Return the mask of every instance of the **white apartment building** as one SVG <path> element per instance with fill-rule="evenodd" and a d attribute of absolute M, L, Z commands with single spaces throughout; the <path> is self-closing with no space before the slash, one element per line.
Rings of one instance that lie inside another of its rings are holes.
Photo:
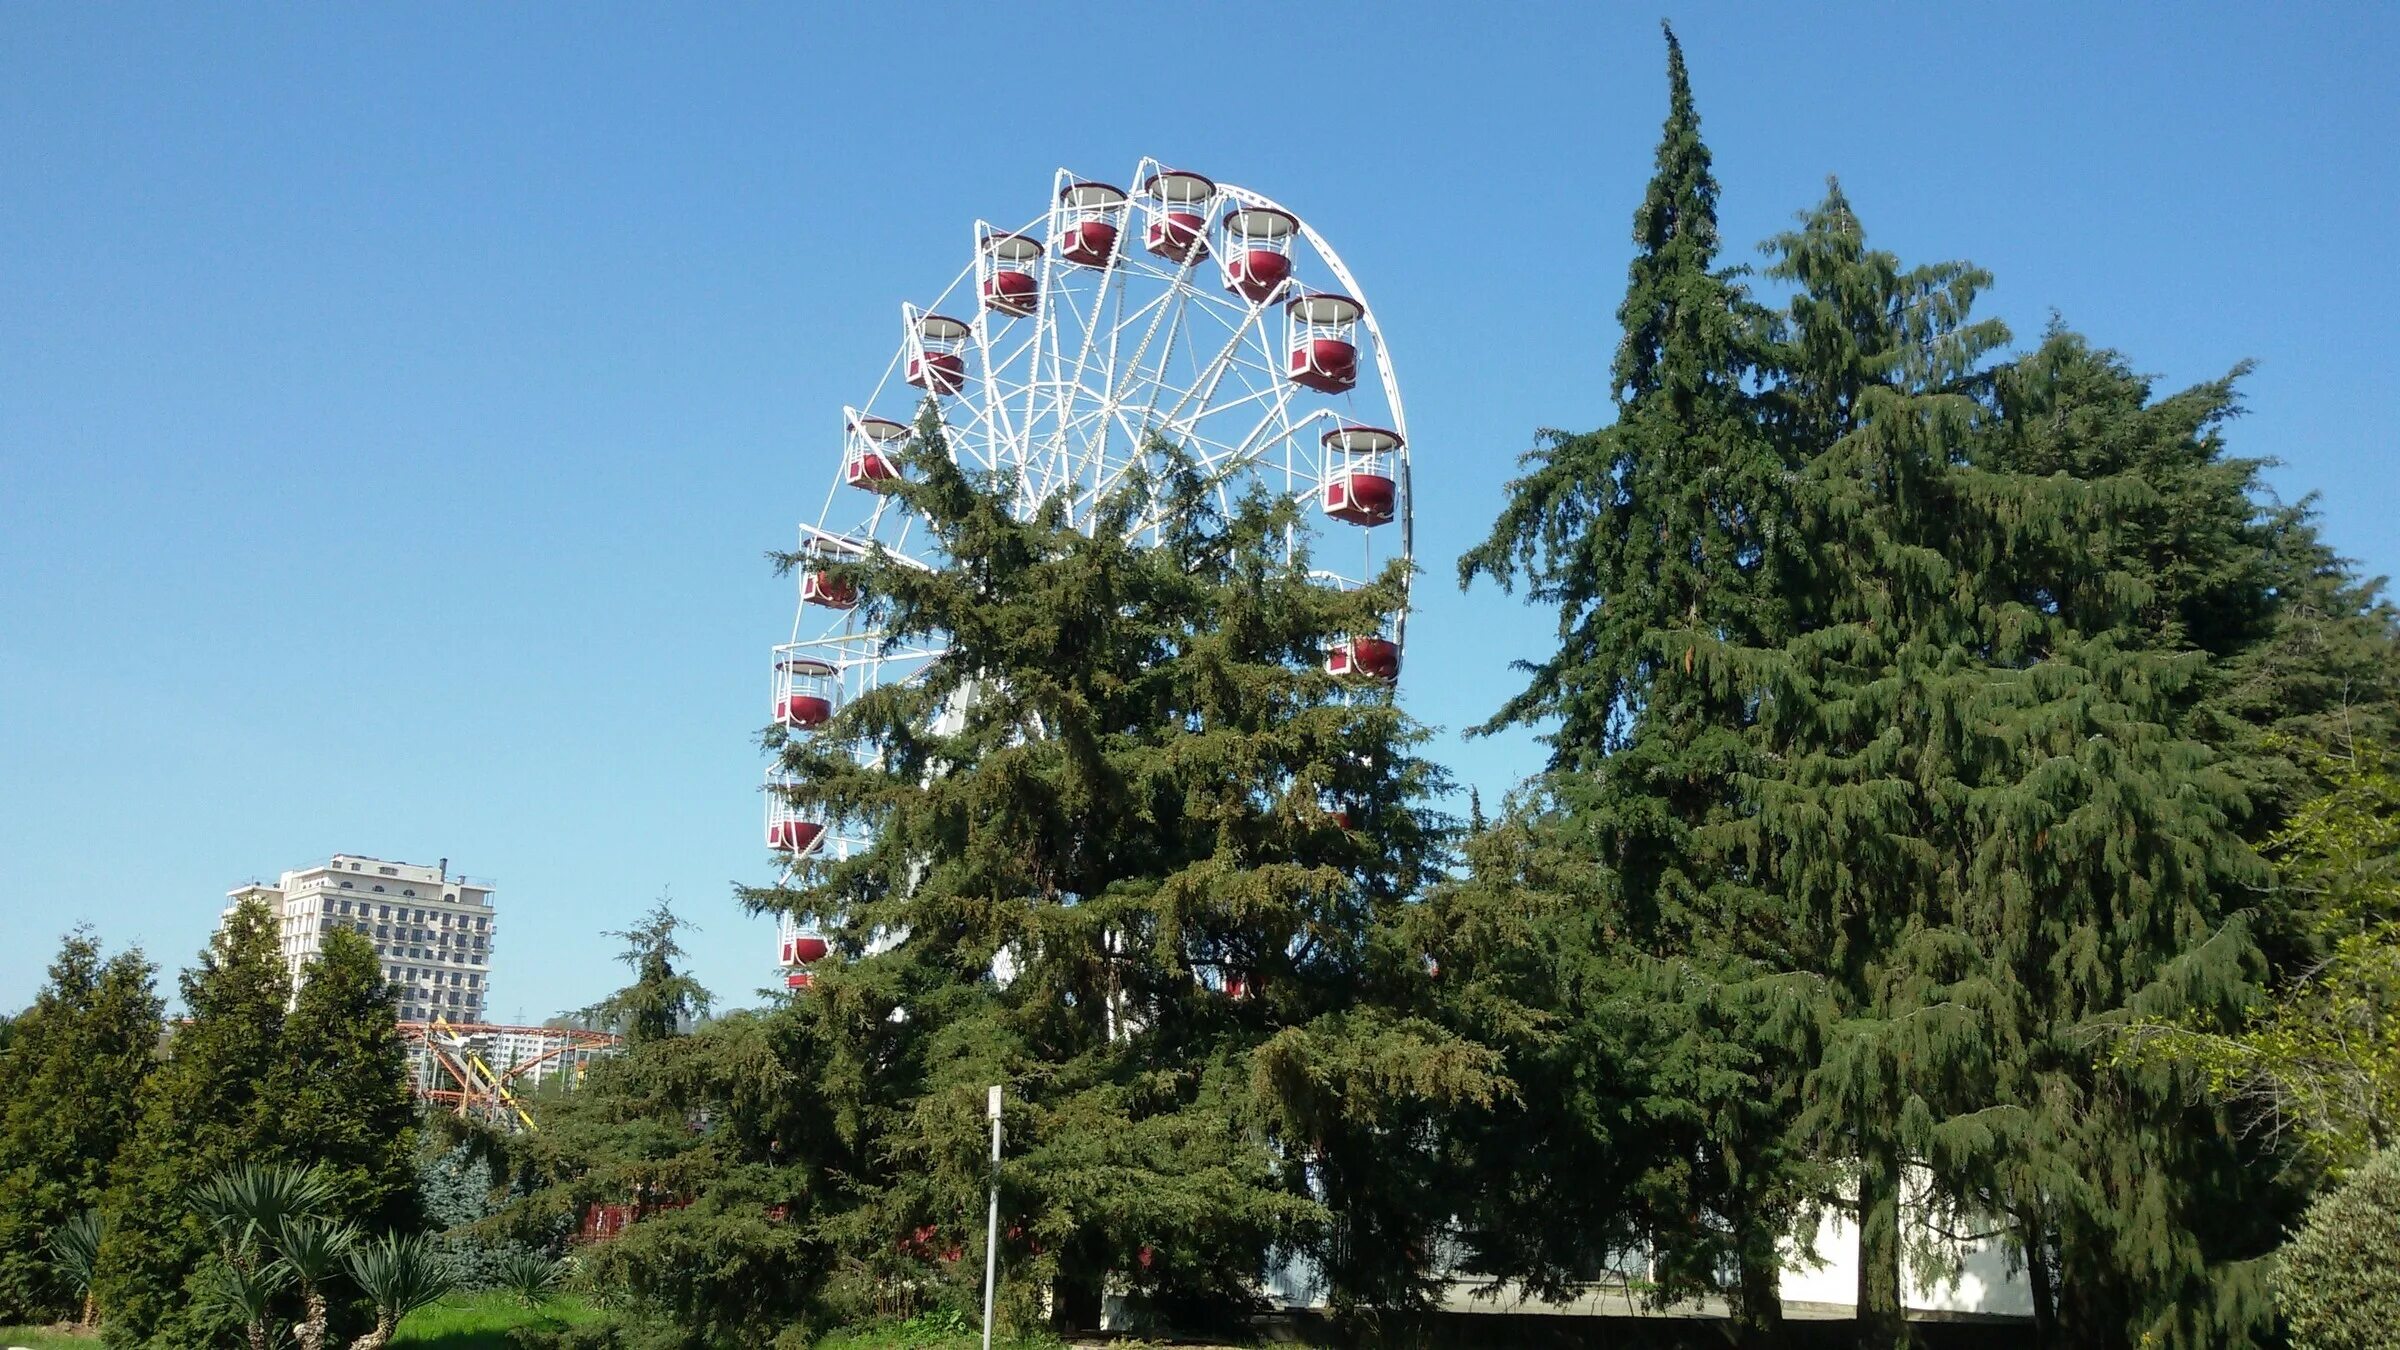
<path fill-rule="evenodd" d="M 398 1013 L 403 1021 L 483 1022 L 487 996 L 493 926 L 492 883 L 449 873 L 446 859 L 434 868 L 355 855 L 337 855 L 326 862 L 282 873 L 276 884 L 252 883 L 228 892 L 229 908 L 253 898 L 265 902 L 280 918 L 282 952 L 295 983 L 331 928 L 348 927 L 365 935 L 381 957 L 385 976 L 397 986 Z"/>

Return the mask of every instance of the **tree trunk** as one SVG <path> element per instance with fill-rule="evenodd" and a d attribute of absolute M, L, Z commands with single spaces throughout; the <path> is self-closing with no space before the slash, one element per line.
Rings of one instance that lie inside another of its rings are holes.
<path fill-rule="evenodd" d="M 305 1296 L 306 1318 L 293 1326 L 293 1338 L 300 1350 L 323 1350 L 328 1328 L 329 1309 L 327 1300 L 312 1288 Z"/>
<path fill-rule="evenodd" d="M 2033 1350 L 2052 1350 L 2060 1344 L 2058 1336 L 2058 1315 L 2046 1234 L 2037 1220 L 2020 1215 L 2018 1222 L 2019 1238 L 2024 1253 L 2033 1313 L 2034 1331 Z"/>
<path fill-rule="evenodd" d="M 352 1342 L 350 1350 L 383 1350 L 393 1333 L 395 1321 L 379 1309 L 376 1322 L 372 1329 Z"/>
<path fill-rule="evenodd" d="M 1900 1220 L 1901 1170 L 1895 1154 L 1878 1143 L 1861 1149 L 1858 1188 L 1859 1266 L 1856 1313 L 1860 1350 L 1898 1350 L 1911 1344 L 1902 1303 Z"/>
<path fill-rule="evenodd" d="M 1780 1260 L 1772 1253 L 1765 1255 L 1752 1254 L 1741 1262 L 1733 1309 L 1736 1344 L 1744 1350 L 1774 1350 L 1783 1343 L 1782 1311 L 1780 1293 Z"/>
<path fill-rule="evenodd" d="M 1061 1269 L 1055 1281 L 1052 1314 L 1053 1328 L 1061 1333 L 1095 1330 L 1100 1326 L 1103 1306 L 1104 1271 L 1083 1261 L 1071 1259 L 1062 1254 Z"/>

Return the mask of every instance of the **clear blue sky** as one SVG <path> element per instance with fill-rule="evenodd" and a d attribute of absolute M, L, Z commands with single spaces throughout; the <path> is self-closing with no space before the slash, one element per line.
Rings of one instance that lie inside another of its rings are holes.
<path fill-rule="evenodd" d="M 11 5 L 0 11 L 0 1008 L 28 999 L 62 930 L 81 919 L 177 968 L 202 944 L 228 885 L 343 850 L 453 866 L 500 881 L 495 1014 L 539 1018 L 618 982 L 603 938 L 667 888 L 698 923 L 697 973 L 735 1003 L 771 977 L 770 927 L 733 907 L 729 883 L 767 877 L 755 799 L 768 648 L 788 630 L 790 593 L 760 559 L 820 504 L 835 452 L 825 433 L 888 360 L 896 302 L 938 288 L 960 265 L 971 220 L 1032 218 L 1058 165 L 1118 178 L 1146 153 L 1263 189 L 1312 219 L 1376 301 L 1412 415 L 1423 579 L 1403 694 L 1420 719 L 1450 730 L 1481 718 L 1543 639 L 1543 620 L 1489 592 L 1457 596 L 1450 561 L 1485 528 L 1533 428 L 1599 423 L 1629 231 L 1664 107 L 1657 7 L 1285 4 L 770 7 Z M 2375 573 L 2400 567 L 2394 435 L 2399 9 L 2387 4 L 2210 6 L 1675 6 L 1723 186 L 1724 234 L 1745 252 L 1840 175 L 1875 239 L 1912 260 L 1967 256 L 1997 273 L 1989 307 L 2029 342 L 2053 311 L 2177 386 L 2257 358 L 2237 449 L 2278 459 L 2285 494 L 2321 489 L 2331 538 Z M 1462 744 L 1446 730 L 1436 753 L 1493 794 L 1537 764 L 1525 738 Z"/>

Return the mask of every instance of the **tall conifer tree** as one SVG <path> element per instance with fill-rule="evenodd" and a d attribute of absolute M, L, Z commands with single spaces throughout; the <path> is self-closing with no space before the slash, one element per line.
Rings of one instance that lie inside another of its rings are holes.
<path fill-rule="evenodd" d="M 1460 561 L 1462 583 L 1484 574 L 1558 608 L 1559 646 L 1488 725 L 1550 723 L 1553 771 L 1519 845 L 1478 850 L 1477 859 L 1515 875 L 1478 875 L 1475 886 L 1534 887 L 1578 876 L 1537 925 L 1546 975 L 1516 995 L 1538 1013 L 1564 1000 L 1564 1024 L 1511 1072 L 1526 1080 L 1619 1084 L 1614 1093 L 1528 1096 L 1523 1111 L 1561 1110 L 1560 1118 L 1517 1126 L 1561 1147 L 1594 1150 L 1633 1170 L 1621 1202 L 1661 1272 L 1660 1299 L 1712 1289 L 1729 1260 L 1742 1272 L 1732 1295 L 1747 1336 L 1770 1339 L 1779 1314 L 1778 1249 L 1799 1198 L 1786 1137 L 1797 1079 L 1783 1069 L 1806 1045 L 1808 986 L 1782 977 L 1787 928 L 1730 846 L 1755 748 L 1756 652 L 1791 635 L 1789 592 L 1801 575 L 1790 545 L 1790 465 L 1755 404 L 1761 317 L 1734 273 L 1717 269 L 1716 186 L 1679 45 L 1668 31 L 1669 108 L 1652 179 L 1639 210 L 1612 381 L 1617 420 L 1596 433 L 1547 433 L 1487 541 Z M 1570 1214 L 1522 1196 L 1486 1216 L 1487 1260 L 1548 1287 L 1578 1243 L 1558 1226 Z M 1626 1215 L 1593 1214 L 1580 1245 L 1598 1248 Z M 1546 1256 L 1524 1239 L 1548 1231 L 1559 1239 Z M 1483 1193 L 1508 1195 L 1506 1177 L 1491 1176 Z"/>
<path fill-rule="evenodd" d="M 279 922 L 263 903 L 251 900 L 236 907 L 180 984 L 186 1019 L 169 1038 L 166 1059 L 142 1087 L 139 1124 L 116 1160 L 103 1208 L 106 1229 L 93 1287 L 111 1344 L 186 1347 L 209 1343 L 217 1327 L 188 1284 L 212 1247 L 204 1226 L 184 1202 L 191 1187 L 235 1165 L 272 1156 L 276 1107 L 266 1088 L 277 1075 L 290 984 L 280 949 Z"/>
<path fill-rule="evenodd" d="M 1014 483 L 974 479 L 951 461 L 932 410 L 919 420 L 904 497 L 947 562 L 929 572 L 875 555 L 854 569 L 888 633 L 947 646 L 922 679 L 875 689 L 815 733 L 773 739 L 806 804 L 872 839 L 865 851 L 813 865 L 796 889 L 750 897 L 824 922 L 839 954 L 800 1002 L 825 1028 L 827 1088 L 848 1146 L 869 1162 L 847 1215 L 831 1223 L 861 1261 L 901 1282 L 980 1246 L 984 1084 L 1008 1089 L 1008 1284 L 1050 1283 L 1060 1321 L 1089 1325 L 1109 1276 L 1186 1313 L 1241 1303 L 1276 1251 L 1312 1254 L 1340 1300 L 1404 1301 L 1421 1291 L 1439 1215 L 1431 1166 L 1431 1107 L 1496 1090 L 1486 1058 L 1411 1012 L 1423 998 L 1423 959 L 1391 940 L 1398 909 L 1426 878 L 1444 827 L 1422 804 L 1438 777 L 1412 750 L 1420 735 L 1385 697 L 1346 693 L 1319 665 L 1330 642 L 1375 628 L 1400 596 L 1397 574 L 1350 594 L 1323 588 L 1279 549 L 1301 522 L 1288 502 L 1228 501 L 1169 446 L 1153 445 L 1154 473 L 1113 493 L 1079 530 L 1055 501 L 1030 521 L 1013 515 Z"/>
<path fill-rule="evenodd" d="M 1860 1317 L 1866 1345 L 1902 1342 L 1903 1185 L 1921 1175 L 1934 1210 L 1987 1203 L 1976 1182 L 1999 1170 L 2008 1204 L 2059 1205 L 2102 1231 L 2059 1238 L 2087 1258 L 2057 1296 L 2112 1290 L 2078 1319 L 2088 1335 L 2197 1346 L 2241 1335 L 2260 1308 L 2242 1244 L 2196 1196 L 2227 1191 L 2242 1162 L 2175 1081 L 2091 1073 L 2093 1023 L 2154 1008 L 2228 1019 L 2253 995 L 2258 956 L 2235 912 L 2266 878 L 2238 829 L 2244 794 L 2187 717 L 2206 660 L 2142 621 L 2139 516 L 2150 489 L 2122 478 L 2039 477 L 1975 457 L 1995 433 L 1987 356 L 2006 335 L 1970 313 L 1984 275 L 1958 263 L 1909 269 L 1873 249 L 1838 189 L 1777 244 L 1773 275 L 1795 287 L 1778 357 L 1777 419 L 1806 457 L 1800 525 L 1819 575 L 1803 625 L 1763 692 L 1774 772 L 1755 779 L 1758 864 L 1805 919 L 1832 1005 L 1824 1052 L 1808 1076 L 1808 1125 L 1826 1159 L 1851 1168 L 1861 1243 Z"/>
<path fill-rule="evenodd" d="M 2215 791 L 2233 828 L 2254 842 L 2284 826 L 2314 754 L 2391 725 L 2399 676 L 2390 613 L 2318 541 L 2304 513 L 2270 505 L 2255 462 L 2227 456 L 2220 431 L 2236 411 L 2234 374 L 2160 399 L 2117 357 L 2056 326 L 2037 351 L 1997 372 L 1997 420 L 1972 453 L 1977 466 L 2000 473 L 2067 474 L 2110 496 L 2108 528 L 2077 539 L 2042 571 L 2115 573 L 2115 585 L 2027 592 L 2075 630 L 2115 632 L 2125 648 L 2175 656 L 2176 675 L 2156 682 L 2151 716 L 2214 751 L 2204 768 L 2176 776 L 2186 793 Z M 2171 959 L 2158 938 L 2124 931 L 2135 915 L 2157 922 L 2174 911 L 2080 881 L 2044 905 L 2056 932 L 2023 952 L 2092 951 L 2109 978 L 2062 975 L 2052 955 L 2016 972 L 2032 1017 L 2010 1095 L 2027 1110 L 2023 1132 L 2010 1137 L 1996 1210 L 2010 1216 L 2032 1261 L 2037 1310 L 2052 1338 L 2101 1345 L 2113 1333 L 2203 1344 L 2241 1334 L 2238 1314 L 2258 1307 L 2255 1258 L 2273 1245 L 2296 1203 L 2264 1141 L 2233 1141 L 2216 1111 L 2186 1107 L 2199 1081 L 2193 1064 L 2111 1056 L 2106 1072 L 2092 1065 L 2092 1024 L 2127 1019 L 2224 1030 L 2245 981 L 2205 962 L 2234 944 L 2213 940 Z M 2314 887 L 2260 887 L 2246 869 L 2225 874 L 2182 920 L 2186 932 L 2210 928 L 2242 910 L 2286 971 L 2311 967 L 2317 958 Z"/>
<path fill-rule="evenodd" d="M 279 1063 L 270 1089 L 278 1150 L 299 1165 L 320 1167 L 335 1189 L 334 1211 L 371 1231 L 414 1231 L 421 1219 L 414 1192 L 417 1109 L 411 1095 L 406 1050 L 397 1028 L 394 991 L 383 975 L 378 954 L 362 933 L 338 927 L 325 932 L 320 953 L 302 970 L 302 981 L 283 1031 Z"/>
<path fill-rule="evenodd" d="M 134 1129 L 140 1090 L 154 1063 L 161 1027 L 161 1003 L 154 990 L 154 969 L 136 950 L 102 961 L 99 943 L 85 931 L 68 935 L 35 1002 L 18 1021 L 17 1033 L 0 1057 L 0 1322 L 46 1322 L 77 1312 L 75 1301 L 54 1275 L 48 1244 L 64 1222 L 100 1204 L 109 1165 Z"/>

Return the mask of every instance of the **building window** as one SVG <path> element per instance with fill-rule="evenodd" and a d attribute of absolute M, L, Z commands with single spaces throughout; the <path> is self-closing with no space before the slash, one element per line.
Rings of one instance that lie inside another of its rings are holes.
<path fill-rule="evenodd" d="M 353 883 L 348 880 L 343 880 L 340 884 L 342 889 L 353 889 Z"/>
<path fill-rule="evenodd" d="M 414 897 L 414 893 L 413 889 L 404 889 L 403 894 L 409 897 Z"/>

